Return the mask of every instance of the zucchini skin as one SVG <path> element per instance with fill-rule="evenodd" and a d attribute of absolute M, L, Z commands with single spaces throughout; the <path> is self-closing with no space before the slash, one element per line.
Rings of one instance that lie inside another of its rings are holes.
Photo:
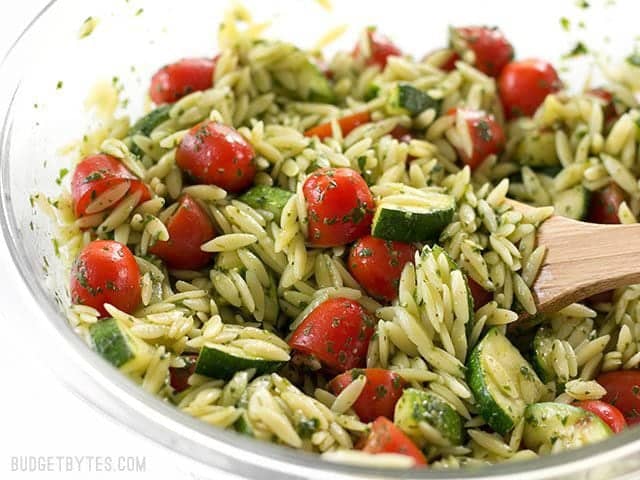
<path fill-rule="evenodd" d="M 588 214 L 591 196 L 591 192 L 581 185 L 578 185 L 555 195 L 554 202 L 555 214 L 576 220 L 585 220 Z"/>
<path fill-rule="evenodd" d="M 553 168 L 561 165 L 556 151 L 555 140 L 555 134 L 552 132 L 546 132 L 534 131 L 526 134 L 522 139 L 516 148 L 515 155 L 518 162 L 522 165 L 529 166 L 535 168 Z"/>
<path fill-rule="evenodd" d="M 153 110 L 138 120 L 130 129 L 128 135 L 132 137 L 139 134 L 145 136 L 149 136 L 152 131 L 159 125 L 169 119 L 169 113 L 172 107 L 172 104 L 165 104 Z M 130 151 L 137 156 L 141 156 L 144 152 L 133 142 Z"/>
<path fill-rule="evenodd" d="M 110 363 L 118 368 L 130 361 L 135 355 L 125 334 L 121 330 L 117 322 L 114 318 L 109 318 L 100 321 L 92 325 L 89 330 L 94 350 L 98 353 Z"/>
<path fill-rule="evenodd" d="M 293 195 L 291 192 L 275 187 L 264 185 L 256 185 L 240 196 L 238 199 L 255 209 L 260 209 L 268 211 L 274 214 L 274 219 L 278 222 L 280 222 L 282 211 L 286 204 Z"/>
<path fill-rule="evenodd" d="M 227 380 L 231 379 L 236 372 L 251 369 L 256 369 L 256 375 L 260 375 L 274 372 L 286 362 L 267 360 L 256 358 L 247 358 L 233 355 L 216 348 L 205 347 L 204 346 L 201 351 L 196 364 L 195 373 L 207 376 L 213 378 Z"/>
<path fill-rule="evenodd" d="M 407 83 L 400 83 L 393 88 L 387 102 L 387 112 L 393 115 L 404 114 L 414 116 L 430 108 L 434 108 L 438 113 L 440 109 L 440 101 L 433 98 L 421 90 Z"/>
<path fill-rule="evenodd" d="M 467 367 L 467 382 L 474 395 L 478 409 L 480 414 L 491 428 L 500 434 L 504 435 L 513 429 L 515 425 L 513 421 L 502 409 L 496 402 L 490 393 L 484 379 L 483 368 L 481 364 L 480 355 L 481 349 L 477 348 L 482 344 L 480 342 L 470 355 Z"/>
<path fill-rule="evenodd" d="M 444 228 L 452 221 L 454 213 L 454 209 L 439 210 L 428 213 L 421 213 L 409 212 L 383 205 L 378 207 L 373 220 L 372 235 L 383 239 L 401 241 L 409 243 L 417 241 L 425 241 L 437 239 Z"/>

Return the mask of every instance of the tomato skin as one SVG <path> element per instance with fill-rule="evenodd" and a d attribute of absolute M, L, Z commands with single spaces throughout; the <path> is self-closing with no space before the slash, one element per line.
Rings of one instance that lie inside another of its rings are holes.
<path fill-rule="evenodd" d="M 366 183 L 359 173 L 349 168 L 326 168 L 317 170 L 308 177 L 303 186 L 303 194 L 307 203 L 309 236 L 307 241 L 312 245 L 318 247 L 330 247 L 343 245 L 349 243 L 369 233 L 373 216 L 374 202 L 372 195 Z"/>
<path fill-rule="evenodd" d="M 173 103 L 191 92 L 205 90 L 213 86 L 213 77 L 217 58 L 213 59 L 203 58 L 184 58 L 172 64 L 164 66 L 153 75 L 149 91 L 149 95 L 155 104 Z"/>
<path fill-rule="evenodd" d="M 458 27 L 453 30 L 453 35 L 459 38 L 465 46 L 473 52 L 475 56 L 474 66 L 487 75 L 493 77 L 497 77 L 505 66 L 514 58 L 514 48 L 499 29 L 482 26 L 469 26 L 467 27 Z"/>
<path fill-rule="evenodd" d="M 247 189 L 251 186 L 256 174 L 256 168 L 254 162 L 255 153 L 251 145 L 234 128 L 218 123 L 206 121 L 191 128 L 183 138 L 176 152 L 176 164 L 199 183 L 216 185 L 230 192 L 237 193 Z"/>
<path fill-rule="evenodd" d="M 321 362 L 328 371 L 336 373 L 355 368 L 364 366 L 369 341 L 374 332 L 374 321 L 368 312 L 356 301 L 345 298 L 330 298 L 316 307 L 293 332 L 288 342 L 292 349 L 303 353 L 312 355 Z"/>
<path fill-rule="evenodd" d="M 370 49 L 370 55 L 366 60 L 366 66 L 376 65 L 380 67 L 380 69 L 384 69 L 387 63 L 388 57 L 393 56 L 401 56 L 402 54 L 401 50 L 396 46 L 384 35 L 378 32 L 374 26 L 367 29 L 366 33 L 368 37 Z M 360 45 L 356 44 L 352 54 L 356 58 L 360 56 Z"/>
<path fill-rule="evenodd" d="M 604 373 L 598 376 L 595 380 L 607 390 L 606 394 L 601 400 L 615 407 L 621 411 L 629 425 L 640 423 L 640 370 L 622 370 L 618 371 Z"/>
<path fill-rule="evenodd" d="M 337 376 L 329 382 L 328 387 L 333 394 L 338 395 L 360 375 L 364 375 L 366 379 L 365 387 L 353 405 L 354 410 L 362 422 L 370 422 L 381 416 L 393 419 L 395 406 L 404 389 L 408 384 L 396 372 L 380 368 L 367 368 L 347 371 Z"/>
<path fill-rule="evenodd" d="M 467 109 L 453 109 L 448 113 L 455 114 L 461 113 L 466 123 L 471 138 L 472 146 L 471 155 L 463 149 L 458 149 L 458 152 L 464 163 L 468 165 L 473 170 L 483 163 L 488 156 L 493 154 L 498 155 L 503 149 L 506 142 L 504 131 L 493 115 L 487 113 L 483 111 Z"/>
<path fill-rule="evenodd" d="M 215 238 L 216 232 L 208 215 L 197 202 L 185 194 L 179 201 L 178 209 L 166 220 L 166 227 L 170 237 L 168 241 L 156 241 L 149 249 L 150 253 L 156 255 L 164 261 L 169 268 L 178 269 L 196 270 L 205 266 L 212 259 L 213 253 L 203 252 L 200 248 L 203 243 Z"/>
<path fill-rule="evenodd" d="M 115 157 L 105 154 L 96 154 L 85 158 L 76 166 L 71 181 L 71 190 L 74 212 L 77 217 L 85 216 L 87 208 L 99 195 L 124 182 L 128 182 L 130 186 L 127 192 L 132 193 L 140 190 L 141 194 L 139 202 L 143 202 L 152 198 L 149 190 L 139 178 L 134 175 Z M 112 204 L 91 213 L 98 213 L 116 204 Z"/>
<path fill-rule="evenodd" d="M 402 242 L 385 240 L 368 235 L 357 240 L 351 247 L 348 262 L 348 267 L 351 273 L 361 286 L 372 296 L 390 302 L 398 296 L 398 285 L 402 271 L 406 263 L 411 262 L 414 258 L 416 247 L 410 244 Z"/>
<path fill-rule="evenodd" d="M 343 135 L 348 135 L 353 130 L 359 126 L 371 122 L 370 112 L 360 112 L 338 119 L 338 123 Z M 304 131 L 304 135 L 308 137 L 312 137 L 316 136 L 321 139 L 327 138 L 332 136 L 331 122 L 327 123 L 321 124 Z"/>
<path fill-rule="evenodd" d="M 608 425 L 614 433 L 619 433 L 627 427 L 627 423 L 623 415 L 618 408 L 605 402 L 596 400 L 588 400 L 584 401 L 574 402 L 574 405 L 590 412 L 596 415 Z"/>
<path fill-rule="evenodd" d="M 616 183 L 612 182 L 607 186 L 600 190 L 592 193 L 589 206 L 588 217 L 589 222 L 604 224 L 619 224 L 621 222 L 618 216 L 618 210 L 621 204 L 625 199 L 625 193 Z"/>
<path fill-rule="evenodd" d="M 397 427 L 388 419 L 384 417 L 379 417 L 372 423 L 371 432 L 362 450 L 365 452 L 374 454 L 381 453 L 395 453 L 409 456 L 414 460 L 416 466 L 427 466 L 427 461 L 423 454 L 407 435 Z"/>
<path fill-rule="evenodd" d="M 72 264 L 70 288 L 72 303 L 77 304 L 91 306 L 100 312 L 100 318 L 110 316 L 104 307 L 104 303 L 108 303 L 127 313 L 132 313 L 141 301 L 140 270 L 132 253 L 124 244 L 110 240 L 95 240 L 84 247 Z"/>
<path fill-rule="evenodd" d="M 509 63 L 503 69 L 498 79 L 498 85 L 499 95 L 508 119 L 524 116 L 532 116 L 548 95 L 561 89 L 562 85 L 556 70 L 549 62 L 537 59 L 528 59 Z"/>
<path fill-rule="evenodd" d="M 188 379 L 195 371 L 198 355 L 194 353 L 185 353 L 181 355 L 185 363 L 184 367 L 169 367 L 169 383 L 176 394 L 185 390 L 189 387 Z"/>
<path fill-rule="evenodd" d="M 486 290 L 480 285 L 471 278 L 472 277 L 467 276 L 467 281 L 474 303 L 474 309 L 477 310 L 492 300 L 493 300 L 493 293 Z"/>
<path fill-rule="evenodd" d="M 392 137 L 402 143 L 408 143 L 413 139 L 411 129 L 398 125 L 389 133 Z"/>

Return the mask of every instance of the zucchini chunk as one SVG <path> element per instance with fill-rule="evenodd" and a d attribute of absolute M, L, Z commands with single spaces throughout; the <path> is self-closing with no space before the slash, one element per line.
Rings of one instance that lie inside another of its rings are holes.
<path fill-rule="evenodd" d="M 329 81 L 322 71 L 313 63 L 307 59 L 300 66 L 297 72 L 298 78 L 298 84 L 306 86 L 305 92 L 297 95 L 301 100 L 313 102 L 328 103 L 335 103 L 335 95 Z"/>
<path fill-rule="evenodd" d="M 291 192 L 275 187 L 264 185 L 256 185 L 243 194 L 237 199 L 256 209 L 261 209 L 273 213 L 275 221 L 279 223 L 283 208 L 293 195 Z"/>
<path fill-rule="evenodd" d="M 423 447 L 427 442 L 419 427 L 420 422 L 425 422 L 439 431 L 443 438 L 452 445 L 461 445 L 464 440 L 464 432 L 463 419 L 449 403 L 438 395 L 432 392 L 411 388 L 407 388 L 403 393 L 396 405 L 394 415 L 394 421 L 396 425 L 415 441 L 418 446 Z"/>
<path fill-rule="evenodd" d="M 140 135 L 149 136 L 154 129 L 159 125 L 169 119 L 169 113 L 172 107 L 171 103 L 166 105 L 163 105 L 153 110 L 138 120 L 130 129 L 128 134 L 130 138 L 136 135 Z M 137 145 L 132 142 L 130 152 L 140 157 L 143 153 Z"/>
<path fill-rule="evenodd" d="M 546 168 L 559 166 L 560 162 L 556 150 L 555 137 L 555 133 L 550 131 L 544 131 L 534 130 L 527 133 L 519 142 L 515 152 L 515 157 L 521 165 L 529 166 L 535 168 Z"/>
<path fill-rule="evenodd" d="M 113 318 L 108 318 L 91 325 L 89 331 L 93 348 L 100 355 L 110 363 L 125 373 L 129 373 L 143 368 L 150 363 L 153 351 L 152 347 L 142 340 L 129 334 L 128 330 L 123 323 Z"/>
<path fill-rule="evenodd" d="M 256 369 L 256 375 L 274 372 L 287 362 L 283 361 L 269 360 L 255 356 L 249 355 L 240 348 L 227 345 L 219 345 L 210 343 L 202 347 L 196 364 L 195 373 L 218 379 L 230 380 L 236 372 L 251 369 Z"/>
<path fill-rule="evenodd" d="M 536 451 L 542 447 L 549 450 L 554 449 L 567 450 L 576 448 L 603 440 L 613 435 L 611 430 L 597 415 L 577 407 L 561 403 L 546 402 L 529 405 L 525 411 L 525 425 L 523 433 L 523 442 L 526 447 Z"/>
<path fill-rule="evenodd" d="M 577 220 L 584 220 L 587 216 L 589 206 L 590 192 L 580 184 L 556 195 L 554 202 L 555 214 Z"/>
<path fill-rule="evenodd" d="M 428 109 L 433 107 L 438 113 L 440 106 L 440 102 L 430 96 L 425 92 L 407 83 L 400 83 L 392 88 L 389 94 L 386 105 L 386 110 L 389 115 L 404 115 L 415 116 Z"/>
<path fill-rule="evenodd" d="M 543 328 L 539 328 L 536 333 L 533 340 L 533 366 L 542 382 L 547 383 L 555 379 L 556 375 L 551 364 L 551 355 L 553 343 L 553 339 L 547 329 Z"/>
<path fill-rule="evenodd" d="M 489 425 L 497 432 L 503 435 L 509 432 L 523 417 L 527 405 L 537 402 L 542 396 L 544 388 L 542 383 L 529 363 L 524 359 L 520 353 L 497 328 L 492 328 L 478 344 L 470 355 L 467 366 L 467 381 L 474 395 L 481 415 Z"/>
<path fill-rule="evenodd" d="M 440 193 L 430 192 L 423 197 L 393 196 L 381 200 L 373 218 L 372 235 L 383 239 L 407 242 L 424 241 L 437 239 L 444 228 L 452 221 L 455 208 L 455 201 L 453 197 Z"/>

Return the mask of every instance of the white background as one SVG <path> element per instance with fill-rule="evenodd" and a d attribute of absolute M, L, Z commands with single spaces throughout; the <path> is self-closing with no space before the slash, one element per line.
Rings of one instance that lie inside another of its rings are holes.
<path fill-rule="evenodd" d="M 110 478 L 143 480 L 148 479 L 196 479 L 201 477 L 192 472 L 196 466 L 111 420 L 85 403 L 65 388 L 47 367 L 45 358 L 39 357 L 20 336 L 20 318 L 0 318 L 3 333 L 0 342 L 0 479 L 84 479 L 89 480 Z M 71 473 L 58 471 L 36 472 L 12 472 L 11 456 L 93 456 L 110 457 L 115 464 L 119 456 L 144 458 L 145 472 L 121 473 L 90 471 L 86 459 L 80 472 L 76 466 Z M 48 1 L 42 0 L 24 0 L 16 2 L 2 1 L 2 13 L 0 17 L 0 53 L 1 57 L 26 25 Z M 6 251 L 0 247 L 0 266 L 11 262 Z M 217 480 L 230 480 L 230 476 L 221 473 L 213 478 Z"/>

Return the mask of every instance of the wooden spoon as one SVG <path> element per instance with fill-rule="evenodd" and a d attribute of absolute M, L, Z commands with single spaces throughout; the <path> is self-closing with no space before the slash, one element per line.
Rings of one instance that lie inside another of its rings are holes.
<path fill-rule="evenodd" d="M 554 215 L 541 224 L 537 233 L 537 243 L 547 247 L 547 253 L 541 268 L 532 288 L 534 299 L 539 312 L 555 312 L 573 303 L 599 293 L 640 282 L 640 224 L 618 225 L 607 225 L 586 223 Z M 515 210 L 523 212 L 533 207 L 512 200 L 508 200 Z"/>

